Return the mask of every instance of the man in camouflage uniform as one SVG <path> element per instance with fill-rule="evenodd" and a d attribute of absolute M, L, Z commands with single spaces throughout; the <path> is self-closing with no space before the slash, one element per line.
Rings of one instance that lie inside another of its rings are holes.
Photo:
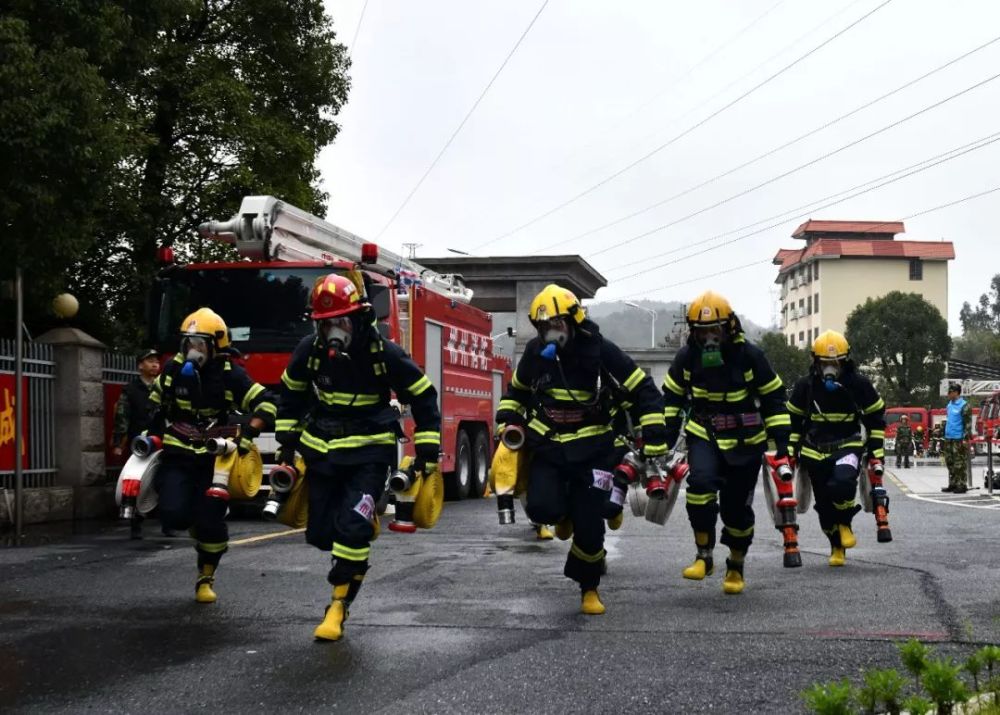
<path fill-rule="evenodd" d="M 913 453 L 914 444 L 913 441 L 913 432 L 910 424 L 908 415 L 901 415 L 900 421 L 897 427 L 895 441 L 895 464 L 896 468 L 911 468 L 910 458 Z"/>
<path fill-rule="evenodd" d="M 971 408 L 967 401 L 961 397 L 961 384 L 951 383 L 948 390 L 947 418 L 944 429 L 943 453 L 948 470 L 949 482 L 947 487 L 942 488 L 943 492 L 965 493 L 968 489 L 967 481 L 969 466 L 969 446 L 968 441 L 971 434 Z"/>

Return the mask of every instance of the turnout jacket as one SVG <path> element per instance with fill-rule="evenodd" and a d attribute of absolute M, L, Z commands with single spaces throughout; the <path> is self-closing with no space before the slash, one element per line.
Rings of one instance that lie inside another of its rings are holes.
<path fill-rule="evenodd" d="M 787 405 L 792 421 L 791 447 L 803 457 L 821 461 L 840 449 L 867 449 L 870 457 L 884 459 L 885 403 L 868 378 L 849 365 L 842 373 L 836 390 L 828 392 L 819 376 L 812 372 L 796 381 Z M 863 442 L 862 424 L 867 435 Z"/>
<path fill-rule="evenodd" d="M 181 374 L 185 359 L 179 353 L 167 364 L 152 386 L 149 399 L 155 410 L 150 427 L 150 433 L 162 434 L 164 453 L 206 454 L 206 449 L 198 433 L 210 425 L 225 426 L 234 411 L 260 418 L 268 427 L 272 425 L 277 411 L 273 396 L 264 386 L 253 381 L 242 367 L 233 363 L 227 353 L 220 353 L 191 375 Z M 252 441 L 244 436 L 241 441 L 242 448 L 249 448 Z"/>
<path fill-rule="evenodd" d="M 437 393 L 432 383 L 401 347 L 381 336 L 373 325 L 354 337 L 345 357 L 331 358 L 328 349 L 316 334 L 305 337 L 296 348 L 283 375 L 276 426 L 276 440 L 285 447 L 296 448 L 305 455 L 323 457 L 335 464 L 351 465 L 372 462 L 397 464 L 397 441 L 401 435 L 398 410 L 390 404 L 392 390 L 401 403 L 410 405 L 416 426 L 413 440 L 417 454 L 436 462 L 440 451 L 440 414 L 437 404 Z"/>
<path fill-rule="evenodd" d="M 785 406 L 785 388 L 761 349 L 746 340 L 741 332 L 722 348 L 723 366 L 708 368 L 702 366 L 702 348 L 691 341 L 680 349 L 667 372 L 663 386 L 667 439 L 670 444 L 678 438 L 682 424 L 682 410 L 688 415 L 684 428 L 687 435 L 713 442 L 726 454 L 738 458 L 757 456 L 765 448 L 769 436 L 775 443 L 779 455 L 787 450 L 791 421 Z"/>
<path fill-rule="evenodd" d="M 612 342 L 602 337 L 595 322 L 584 320 L 565 349 L 554 359 L 543 358 L 541 351 L 545 346 L 537 336 L 528 342 L 496 414 L 497 425 L 525 424 L 529 448 L 536 450 L 557 449 L 568 462 L 587 461 L 612 453 L 615 448 L 615 422 L 622 422 L 621 410 L 630 412 L 633 425 L 641 427 L 645 455 L 651 456 L 663 455 L 667 452 L 661 398 L 651 378 Z"/>

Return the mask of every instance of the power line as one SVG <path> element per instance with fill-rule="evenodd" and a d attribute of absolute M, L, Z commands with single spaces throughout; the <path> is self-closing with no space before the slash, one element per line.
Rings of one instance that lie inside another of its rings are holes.
<path fill-rule="evenodd" d="M 1000 131 L 978 139 L 881 176 L 840 191 L 736 228 L 725 231 L 702 240 L 616 266 L 608 270 L 617 271 L 634 265 L 647 263 L 651 260 L 669 255 L 731 235 L 777 219 L 777 222 L 744 236 L 740 240 L 780 226 L 792 216 L 796 216 L 800 220 L 809 217 L 813 212 L 834 206 L 856 197 L 885 186 L 987 146 L 1000 140 Z M 720 247 L 734 242 L 723 242 Z M 631 274 L 628 279 L 640 274 Z"/>
<path fill-rule="evenodd" d="M 348 58 L 352 55 L 364 18 L 368 4 L 368 0 L 365 0 L 353 37 L 351 43 L 348 48 Z"/>
<path fill-rule="evenodd" d="M 569 199 L 513 229 L 477 246 L 472 250 L 477 250 L 494 242 L 510 236 L 572 204 L 635 167 L 681 139 L 732 107 L 803 61 L 850 30 L 894 0 L 884 0 L 880 4 L 824 41 L 726 104 L 651 151 Z"/>
<path fill-rule="evenodd" d="M 684 222 L 776 182 L 853 147 L 922 115 L 995 80 L 1000 77 L 998 73 L 900 119 L 862 137 L 812 159 L 769 179 L 672 221 L 641 233 L 626 240 L 617 242 L 587 256 L 588 260 L 611 250 L 616 250 L 635 241 Z"/>
<path fill-rule="evenodd" d="M 387 222 L 375 237 L 376 241 L 389 228 L 432 171 L 463 128 L 516 51 L 533 26 L 540 15 L 550 0 L 544 0 L 536 13 L 474 103 L 453 133 L 406 197 Z"/>
<path fill-rule="evenodd" d="M 700 276 L 667 285 L 659 286 L 648 291 L 609 299 L 615 301 L 628 300 L 646 297 L 651 294 L 670 288 L 741 270 L 766 263 L 770 263 L 772 259 L 764 259 L 710 274 Z M 888 221 L 871 224 L 870 230 L 897 222 L 902 222 L 948 208 L 995 193 L 1000 190 L 1000 185 L 990 189 L 930 208 L 893 221 Z"/>
<path fill-rule="evenodd" d="M 860 105 L 846 113 L 726 171 L 652 204 L 597 227 L 539 249 L 539 251 L 547 251 L 564 244 L 576 241 L 641 215 L 661 206 L 665 205 L 741 170 L 820 132 L 872 106 L 901 92 L 986 48 L 1000 40 L 1000 34 L 987 42 L 917 77 L 874 99 Z"/>

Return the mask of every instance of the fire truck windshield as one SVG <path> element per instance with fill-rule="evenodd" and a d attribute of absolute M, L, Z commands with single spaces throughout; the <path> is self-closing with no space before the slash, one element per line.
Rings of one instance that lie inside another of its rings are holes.
<path fill-rule="evenodd" d="M 304 336 L 312 332 L 313 326 L 308 316 L 308 296 L 316 279 L 331 272 L 330 267 L 275 267 L 247 264 L 246 268 L 240 267 L 179 269 L 159 281 L 159 289 L 153 293 L 151 334 L 158 348 L 172 353 L 178 344 L 180 324 L 184 317 L 200 307 L 209 307 L 219 313 L 229 327 L 232 344 L 242 352 L 290 352 Z"/>

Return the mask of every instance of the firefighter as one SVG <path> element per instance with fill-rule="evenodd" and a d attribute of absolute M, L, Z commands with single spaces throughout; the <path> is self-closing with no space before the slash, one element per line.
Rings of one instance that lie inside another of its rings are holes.
<path fill-rule="evenodd" d="M 384 492 L 388 471 L 397 464 L 397 442 L 400 436 L 397 408 L 390 404 L 392 390 L 401 403 L 410 405 L 417 426 L 414 434 L 415 470 L 427 475 L 437 468 L 440 448 L 440 419 L 435 388 L 401 347 L 380 335 L 371 305 L 362 297 L 363 282 L 334 273 L 318 279 L 309 298 L 316 331 L 299 342 L 282 377 L 276 435 L 281 446 L 276 458 L 279 463 L 292 465 L 296 449 L 304 458 L 308 491 L 308 516 L 306 542 L 332 555 L 332 565 L 327 578 L 332 587 L 332 597 L 322 622 L 313 630 L 316 640 L 335 641 L 342 637 L 344 621 L 369 568 L 369 554 L 377 526 L 376 503 Z"/>
<path fill-rule="evenodd" d="M 792 421 L 791 448 L 808 474 L 815 497 L 814 509 L 818 513 L 821 528 L 828 537 L 831 545 L 830 567 L 844 566 L 846 551 L 857 543 L 851 527 L 854 515 L 862 509 L 855 501 L 863 455 L 867 451 L 869 467 L 881 466 L 884 458 L 885 403 L 868 378 L 859 372 L 850 358 L 850 347 L 845 337 L 836 331 L 825 331 L 816 338 L 812 347 L 812 365 L 809 373 L 796 382 L 787 405 Z"/>
<path fill-rule="evenodd" d="M 663 384 L 668 444 L 672 444 L 680 433 L 682 409 L 688 413 L 685 429 L 690 471 L 686 493 L 686 505 L 696 544 L 696 558 L 682 573 L 685 579 L 701 580 L 714 571 L 713 551 L 716 540 L 716 518 L 721 514 L 723 525 L 721 542 L 730 548 L 723 585 L 724 594 L 740 594 L 744 589 L 744 559 L 754 535 L 753 494 L 769 437 L 776 445 L 777 466 L 788 465 L 787 445 L 791 422 L 785 407 L 785 389 L 761 349 L 746 340 L 740 321 L 725 298 L 711 291 L 699 295 L 690 305 L 687 312 L 688 340 L 676 355 Z"/>
<path fill-rule="evenodd" d="M 535 523 L 554 524 L 557 537 L 573 539 L 563 573 L 580 585 L 582 614 L 602 614 L 606 610 L 597 591 L 605 565 L 604 535 L 606 518 L 613 529 L 620 525 L 626 486 L 611 478 L 617 452 L 613 422 L 620 409 L 630 409 L 634 423 L 642 427 L 644 457 L 662 460 L 666 455 L 661 398 L 651 379 L 589 320 L 574 293 L 551 283 L 535 296 L 530 306 L 529 317 L 538 334 L 527 343 L 496 415 L 499 430 L 516 425 L 526 429 L 525 449 L 533 454 L 528 473 L 527 516 Z"/>
<path fill-rule="evenodd" d="M 261 385 L 252 381 L 244 369 L 230 360 L 228 330 L 222 318 L 209 308 L 201 308 L 185 318 L 181 326 L 181 349 L 165 367 L 151 389 L 150 399 L 155 408 L 149 432 L 162 440 L 163 454 L 153 483 L 159 496 L 158 507 L 163 527 L 170 529 L 191 529 L 197 555 L 196 602 L 211 603 L 217 600 L 213 587 L 217 567 L 228 546 L 228 528 L 225 522 L 228 503 L 226 494 L 211 490 L 216 459 L 206 449 L 206 431 L 212 427 L 227 425 L 235 411 L 251 415 L 248 423 L 241 428 L 239 449 L 242 454 L 251 448 L 253 440 L 262 430 L 271 428 L 276 414 L 276 406 L 270 393 Z"/>
<path fill-rule="evenodd" d="M 924 429 L 922 425 L 917 425 L 915 429 L 914 440 L 914 453 L 915 458 L 922 458 L 924 455 Z"/>

